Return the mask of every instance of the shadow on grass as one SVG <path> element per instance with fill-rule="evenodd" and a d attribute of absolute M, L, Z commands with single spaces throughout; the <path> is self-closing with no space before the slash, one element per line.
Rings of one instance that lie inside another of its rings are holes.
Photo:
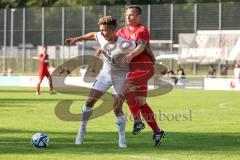
<path fill-rule="evenodd" d="M 21 154 L 48 153 L 60 153 L 73 154 L 86 155 L 90 153 L 95 154 L 130 154 L 134 152 L 136 154 L 149 153 L 158 154 L 159 151 L 165 152 L 178 151 L 218 151 L 224 153 L 224 151 L 238 151 L 240 144 L 240 133 L 198 133 L 176 132 L 167 132 L 166 136 L 160 148 L 154 148 L 152 140 L 152 132 L 144 132 L 134 136 L 129 132 L 127 132 L 127 138 L 128 148 L 124 149 L 119 149 L 117 146 L 117 142 L 118 136 L 116 132 L 90 132 L 86 134 L 84 144 L 82 145 L 75 145 L 74 142 L 76 133 L 70 132 L 46 132 L 50 139 L 49 147 L 45 149 L 36 149 L 31 146 L 30 140 L 32 135 L 36 131 L 26 130 L 11 130 L 2 128 L 0 131 L 0 153 L 8 154 L 17 153 Z M 29 137 L 27 138 L 20 138 L 22 137 Z"/>

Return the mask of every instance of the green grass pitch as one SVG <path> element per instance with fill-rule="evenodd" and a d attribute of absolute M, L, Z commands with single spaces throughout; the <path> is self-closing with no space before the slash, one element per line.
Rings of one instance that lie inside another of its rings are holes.
<path fill-rule="evenodd" d="M 80 114 L 82 106 L 87 97 L 60 94 L 54 95 L 49 95 L 46 88 L 43 91 L 40 96 L 35 95 L 35 88 L 5 87 L 0 87 L 0 160 L 71 160 L 77 160 L 81 159 L 88 160 L 92 159 L 101 160 L 114 160 L 118 159 L 131 160 L 171 160 L 175 159 L 192 160 L 216 160 L 223 160 L 227 159 L 236 160 L 240 159 L 240 92 L 220 91 L 188 90 L 176 89 L 166 95 L 148 98 L 148 101 L 156 113 L 156 117 L 159 124 L 166 132 L 166 136 L 160 148 L 153 148 L 152 133 L 149 127 L 146 127 L 143 132 L 137 135 L 132 135 L 131 132 L 133 123 L 130 117 L 128 117 L 126 132 L 128 148 L 120 150 L 117 146 L 117 134 L 115 126 L 115 117 L 113 112 L 92 120 L 88 124 L 88 131 L 83 145 L 75 145 L 74 142 L 77 131 L 79 127 L 79 122 L 75 121 L 63 121 L 57 118 L 54 111 L 57 103 L 64 99 L 73 99 L 74 102 L 71 108 L 71 112 Z M 50 140 L 49 147 L 44 149 L 37 149 L 32 147 L 30 141 L 33 134 L 41 131 L 45 132 L 49 136 Z M 124 105 L 124 110 L 129 115 L 128 106 Z"/>

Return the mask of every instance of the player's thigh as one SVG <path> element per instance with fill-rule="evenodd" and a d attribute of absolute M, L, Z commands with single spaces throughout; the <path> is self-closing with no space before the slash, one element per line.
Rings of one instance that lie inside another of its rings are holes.
<path fill-rule="evenodd" d="M 45 74 L 44 75 L 49 79 L 51 78 L 51 76 L 49 72 L 47 71 L 43 73 Z"/>
<path fill-rule="evenodd" d="M 92 89 L 99 91 L 103 93 L 105 93 L 112 85 L 111 77 L 109 75 L 105 75 L 101 74 L 97 76 L 95 81 L 92 87 Z"/>
<path fill-rule="evenodd" d="M 88 107 L 93 106 L 96 102 L 104 93 L 100 91 L 93 89 L 91 89 L 89 94 L 88 97 L 87 102 L 86 102 Z"/>
<path fill-rule="evenodd" d="M 45 76 L 43 75 L 45 74 L 39 74 L 39 78 L 38 83 L 41 83 Z"/>
<path fill-rule="evenodd" d="M 153 72 L 151 71 L 152 72 L 146 71 L 133 71 L 135 72 L 130 72 L 127 78 L 127 83 L 131 84 L 132 85 L 142 85 L 147 84 L 148 80 L 153 76 Z"/>
<path fill-rule="evenodd" d="M 49 76 L 45 76 L 48 78 L 49 82 L 49 83 L 53 83 L 51 82 L 53 81 L 51 75 L 47 75 Z"/>
<path fill-rule="evenodd" d="M 143 95 L 139 95 L 141 96 L 136 97 L 140 104 L 140 106 L 143 106 L 146 102 L 146 97 Z"/>
<path fill-rule="evenodd" d="M 127 82 L 134 85 L 140 85 L 147 84 L 148 80 L 152 77 L 153 77 L 155 69 L 154 68 L 154 63 L 137 63 L 132 65 L 136 65 L 134 66 L 137 67 L 137 70 L 134 70 L 129 73 L 127 77 Z"/>
<path fill-rule="evenodd" d="M 113 76 L 112 81 L 112 87 L 113 85 L 112 94 L 114 95 L 118 95 L 123 96 L 125 91 L 125 87 L 126 83 L 125 85 L 126 80 L 125 75 L 120 76 L 115 78 Z"/>

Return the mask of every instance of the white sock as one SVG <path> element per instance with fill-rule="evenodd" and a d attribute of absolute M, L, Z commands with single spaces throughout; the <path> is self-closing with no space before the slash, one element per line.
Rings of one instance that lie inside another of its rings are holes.
<path fill-rule="evenodd" d="M 84 135 L 86 132 L 87 123 L 93 111 L 93 107 L 87 107 L 84 103 L 83 107 L 82 112 L 83 113 L 81 122 L 80 123 L 80 127 L 78 133 L 76 137 L 75 144 L 81 144 L 83 143 L 83 139 Z"/>
<path fill-rule="evenodd" d="M 119 135 L 119 142 L 122 143 L 126 143 L 125 136 L 126 119 L 126 117 L 124 113 L 123 115 L 116 117 L 116 125 Z"/>
<path fill-rule="evenodd" d="M 93 110 L 93 107 L 87 107 L 84 103 L 82 110 L 83 115 L 82 116 L 82 121 L 81 125 L 87 125 L 87 123 L 89 119 L 92 114 Z"/>

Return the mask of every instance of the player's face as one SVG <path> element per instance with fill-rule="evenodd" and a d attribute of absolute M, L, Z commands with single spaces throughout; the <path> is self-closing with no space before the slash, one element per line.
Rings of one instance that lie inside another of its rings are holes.
<path fill-rule="evenodd" d="M 42 53 L 44 53 L 45 54 L 47 50 L 46 47 L 43 47 L 42 49 Z"/>
<path fill-rule="evenodd" d="M 139 16 L 135 8 L 129 8 L 128 10 L 127 8 L 126 15 L 126 22 L 128 26 L 133 26 L 139 24 L 140 20 L 140 14 Z"/>
<path fill-rule="evenodd" d="M 111 29 L 113 28 L 106 26 L 108 25 L 100 25 L 100 31 L 102 36 L 108 41 L 109 41 L 113 40 L 116 33 L 115 33 L 114 29 Z"/>

